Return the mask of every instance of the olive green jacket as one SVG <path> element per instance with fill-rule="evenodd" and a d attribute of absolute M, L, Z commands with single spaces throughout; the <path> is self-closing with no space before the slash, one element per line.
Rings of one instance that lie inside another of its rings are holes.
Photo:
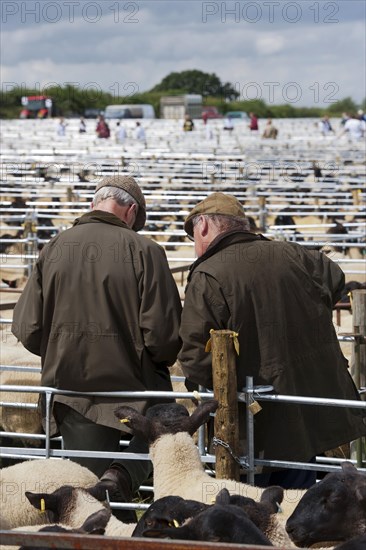
<path fill-rule="evenodd" d="M 348 371 L 346 360 L 342 354 L 332 322 L 332 306 L 338 299 L 344 283 L 344 275 L 340 268 L 320 252 L 309 251 L 303 246 L 293 243 L 270 241 L 254 234 L 242 232 L 222 234 L 192 266 L 187 287 L 180 334 L 184 344 L 178 358 L 189 381 L 212 389 L 211 354 L 204 351 L 210 329 L 228 329 L 239 333 L 240 354 L 237 358 L 238 390 L 246 385 L 246 376 L 253 376 L 255 385 L 272 385 L 278 394 L 347 399 L 360 399 Z M 277 459 L 308 460 L 315 455 L 349 441 L 366 432 L 366 426 L 359 411 L 329 407 L 262 403 L 263 410 L 254 416 L 256 456 Z"/>
<path fill-rule="evenodd" d="M 32 274 L 14 310 L 12 331 L 29 351 L 41 356 L 42 368 L 42 385 L 65 390 L 103 392 L 129 390 L 139 391 L 152 390 L 171 390 L 168 367 L 175 362 L 180 346 L 179 331 L 181 304 L 177 287 L 169 269 L 164 250 L 154 242 L 136 233 L 112 214 L 95 210 L 76 220 L 73 227 L 52 239 L 43 249 Z M 117 428 L 122 427 L 112 412 L 121 403 L 121 398 L 90 398 L 57 396 L 56 400 L 67 404 L 94 422 Z M 134 403 L 140 411 L 146 406 L 146 400 Z"/>

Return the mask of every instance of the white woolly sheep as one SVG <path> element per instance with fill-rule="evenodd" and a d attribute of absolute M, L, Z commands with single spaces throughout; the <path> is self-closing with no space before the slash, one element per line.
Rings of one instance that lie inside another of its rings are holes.
<path fill-rule="evenodd" d="M 45 511 L 43 515 L 46 517 L 49 523 L 60 523 L 64 526 L 76 528 L 85 522 L 93 514 L 106 507 L 106 503 L 98 501 L 91 493 L 93 488 L 89 489 L 65 485 L 57 489 L 51 494 L 43 492 L 38 493 L 27 491 L 25 495 L 34 508 L 39 513 L 43 505 Z M 123 523 L 115 517 L 112 514 L 105 528 L 105 534 L 108 536 L 130 537 L 136 526 L 136 523 L 132 524 Z"/>
<path fill-rule="evenodd" d="M 103 508 L 90 515 L 81 526 L 81 527 L 74 529 L 68 526 L 60 524 L 31 525 L 14 528 L 12 531 L 24 532 L 25 533 L 44 532 L 53 533 L 62 532 L 82 534 L 99 535 L 104 535 L 106 526 L 110 518 L 111 514 L 110 510 Z M 4 546 L 0 545 L 0 550 L 26 550 L 40 550 L 45 547 L 35 546 L 30 547 L 28 546 Z"/>
<path fill-rule="evenodd" d="M 351 462 L 343 462 L 341 471 L 329 473 L 318 483 L 310 488 L 304 496 L 287 522 L 286 530 L 296 545 L 303 547 L 309 547 L 315 544 L 321 543 L 346 541 L 357 535 L 366 535 L 366 475 L 358 470 Z"/>
<path fill-rule="evenodd" d="M 191 499 L 210 504 L 222 489 L 226 489 L 232 494 L 237 494 L 259 500 L 264 489 L 232 480 L 213 478 L 205 473 L 198 450 L 193 441 L 191 436 L 202 424 L 208 420 L 210 413 L 214 412 L 218 405 L 217 401 L 211 400 L 205 402 L 196 409 L 190 417 L 185 407 L 175 403 L 171 404 L 155 405 L 148 410 L 146 416 L 142 416 L 136 410 L 126 406 L 119 407 L 115 412 L 117 417 L 127 423 L 134 433 L 139 435 L 149 442 L 150 448 L 150 455 L 154 469 L 154 493 L 156 499 L 171 495 L 179 496 L 185 499 Z M 304 492 L 300 490 L 284 490 L 284 499 L 281 505 L 282 513 L 275 516 L 281 524 L 275 531 L 271 540 L 275 545 L 292 545 L 283 524 L 292 513 Z"/>
<path fill-rule="evenodd" d="M 44 523 L 44 519 L 27 500 L 25 496 L 25 491 L 32 491 L 50 493 L 65 484 L 71 484 L 75 486 L 86 487 L 95 485 L 98 480 L 94 473 L 74 462 L 69 460 L 40 459 L 23 462 L 1 469 L 0 494 L 3 520 L 7 522 L 10 528 L 27 525 L 38 525 Z"/>
<path fill-rule="evenodd" d="M 2 513 L 0 510 L 0 530 L 9 530 L 11 528 L 9 523 L 8 520 L 4 518 Z"/>
<path fill-rule="evenodd" d="M 15 408 L 15 407 L 0 406 L 0 425 L 4 431 L 11 432 L 36 434 L 43 433 L 41 418 L 38 409 L 31 409 L 24 407 Z M 41 385 L 41 374 L 37 372 L 24 372 L 4 371 L 0 373 L 0 385 L 7 385 L 32 386 L 37 386 Z M 1 402 L 15 403 L 38 404 L 39 393 L 1 391 Z M 41 440 L 29 440 L 25 439 L 24 442 L 37 447 L 41 444 Z"/>

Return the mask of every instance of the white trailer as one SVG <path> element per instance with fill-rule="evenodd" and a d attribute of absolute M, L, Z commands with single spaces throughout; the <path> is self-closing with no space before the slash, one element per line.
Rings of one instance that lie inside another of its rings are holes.
<path fill-rule="evenodd" d="M 106 119 L 134 119 L 147 118 L 151 119 L 155 118 L 155 114 L 153 106 L 149 104 L 122 104 L 118 105 L 110 105 L 105 108 L 104 115 Z"/>

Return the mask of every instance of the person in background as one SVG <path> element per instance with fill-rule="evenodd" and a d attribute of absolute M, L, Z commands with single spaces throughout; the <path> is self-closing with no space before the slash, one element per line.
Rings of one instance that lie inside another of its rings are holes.
<path fill-rule="evenodd" d="M 186 114 L 184 119 L 183 130 L 185 132 L 190 132 L 194 130 L 194 123 L 191 117 L 187 114 Z"/>
<path fill-rule="evenodd" d="M 146 134 L 144 129 L 140 122 L 136 122 L 135 135 L 135 139 L 139 141 L 146 141 Z"/>
<path fill-rule="evenodd" d="M 320 122 L 319 123 L 319 128 L 323 136 L 325 137 L 331 133 L 334 133 L 334 130 L 331 125 L 328 115 L 324 115 Z"/>
<path fill-rule="evenodd" d="M 105 120 L 103 115 L 99 115 L 98 120 L 98 122 L 96 128 L 97 137 L 103 139 L 108 139 L 110 136 L 110 131 L 109 126 Z"/>
<path fill-rule="evenodd" d="M 262 138 L 269 139 L 276 139 L 278 134 L 278 129 L 273 125 L 272 120 L 273 119 L 268 119 L 264 130 L 262 136 Z"/>
<path fill-rule="evenodd" d="M 83 117 L 80 117 L 79 124 L 79 133 L 86 133 L 86 125 L 85 121 Z"/>
<path fill-rule="evenodd" d="M 234 196 L 222 193 L 213 193 L 194 207 L 185 220 L 184 228 L 189 237 L 194 240 L 197 259 L 190 268 L 186 290 L 180 333 L 182 344 L 178 360 L 187 379 L 187 386 L 191 391 L 198 384 L 211 389 L 213 386 L 211 356 L 205 349 L 212 330 L 227 329 L 238 333 L 240 354 L 236 358 L 237 387 L 239 391 L 246 385 L 246 376 L 253 377 L 254 386 L 271 385 L 278 394 L 310 397 L 361 400 L 348 370 L 348 365 L 339 345 L 332 320 L 332 307 L 338 301 L 344 286 L 344 274 L 337 264 L 318 251 L 311 251 L 299 244 L 283 241 L 271 241 L 259 234 L 252 233 L 242 205 Z M 315 456 L 366 434 L 366 410 L 282 403 L 261 402 L 262 409 L 254 417 L 255 458 L 271 460 L 311 462 Z M 307 488 L 315 482 L 315 471 L 286 469 L 278 472 L 267 471 L 256 476 L 255 483 L 262 486 L 280 485 L 286 488 Z M 241 437 L 245 442 L 245 408 L 238 416 L 244 420 L 240 425 Z M 245 443 L 240 452 L 245 455 Z"/>
<path fill-rule="evenodd" d="M 146 205 L 144 196 L 135 179 L 129 176 L 107 176 L 96 187 L 91 210 L 74 221 L 73 227 L 59 234 L 44 247 L 14 310 L 12 331 L 27 350 L 41 357 L 43 386 L 79 392 L 106 392 L 121 391 L 172 390 L 168 367 L 175 362 L 180 347 L 179 330 L 181 304 L 176 284 L 171 274 L 164 249 L 152 240 L 138 234 L 146 222 Z M 123 426 L 114 415 L 115 408 L 123 402 L 142 412 L 153 403 L 152 399 L 137 400 L 118 397 L 94 397 L 56 394 L 53 400 L 53 414 L 59 431 L 62 435 L 65 449 L 120 452 L 119 443 Z M 105 496 L 105 490 L 125 503 L 131 501 L 134 493 L 152 472 L 150 461 L 99 458 L 71 458 L 92 471 L 101 479 L 95 488 L 96 494 Z M 148 453 L 148 445 L 134 436 L 127 450 L 131 452 Z M 135 512 L 120 511 L 118 517 L 125 521 L 136 521 Z"/>
<path fill-rule="evenodd" d="M 366 122 L 360 119 L 356 114 L 352 114 L 345 123 L 343 129 L 338 136 L 339 137 L 343 136 L 343 135 L 347 134 L 349 138 L 349 141 L 354 142 L 360 141 L 364 137 L 366 130 Z"/>
<path fill-rule="evenodd" d="M 127 136 L 125 128 L 121 125 L 122 124 L 118 121 L 116 125 L 117 126 L 116 131 L 116 140 L 117 142 L 123 144 Z"/>
<path fill-rule="evenodd" d="M 361 109 L 360 108 L 357 112 L 357 113 L 359 120 L 366 122 L 366 116 L 365 112 Z"/>
<path fill-rule="evenodd" d="M 234 130 L 234 126 L 233 121 L 230 115 L 227 115 L 224 121 L 224 127 L 223 129 L 230 132 L 230 133 Z"/>
<path fill-rule="evenodd" d="M 350 117 L 348 113 L 344 112 L 343 111 L 341 120 L 340 125 L 343 126 L 344 126 L 346 122 Z"/>
<path fill-rule="evenodd" d="M 60 117 L 59 122 L 57 128 L 57 135 L 61 137 L 64 137 L 66 134 L 66 130 L 67 124 L 65 121 L 64 117 Z"/>
<path fill-rule="evenodd" d="M 250 121 L 249 125 L 249 129 L 252 131 L 257 131 L 259 130 L 258 119 L 254 113 L 249 113 Z"/>

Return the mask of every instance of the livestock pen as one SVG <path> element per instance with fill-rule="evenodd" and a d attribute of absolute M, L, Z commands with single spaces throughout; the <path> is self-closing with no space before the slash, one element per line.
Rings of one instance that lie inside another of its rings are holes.
<path fill-rule="evenodd" d="M 213 191 L 231 192 L 244 204 L 247 215 L 252 217 L 257 231 L 272 239 L 288 240 L 323 250 L 343 268 L 347 282 L 365 283 L 365 169 L 362 144 L 324 138 L 316 134 L 312 121 L 279 121 L 280 135 L 278 140 L 262 140 L 249 134 L 244 126 L 238 125 L 230 136 L 223 132 L 219 121 L 212 121 L 213 139 L 207 139 L 199 122 L 194 136 L 183 135 L 175 121 L 146 121 L 147 142 L 142 146 L 129 137 L 123 147 L 112 140 L 96 141 L 90 120 L 86 135 L 78 135 L 75 121 L 71 120 L 65 140 L 55 137 L 54 121 L 4 121 L 0 130 L 3 143 L 2 153 L 1 258 L 2 336 L 3 346 L 1 371 L 27 372 L 23 368 L 41 372 L 38 358 L 21 352 L 10 332 L 11 310 L 29 275 L 43 245 L 54 235 L 70 226 L 75 218 L 88 210 L 96 184 L 103 176 L 116 173 L 136 175 L 146 197 L 148 214 L 146 226 L 141 234 L 156 240 L 165 248 L 170 265 L 184 301 L 184 287 L 189 266 L 194 259 L 193 246 L 183 232 L 183 220 L 193 206 Z M 116 456 L 111 454 L 63 450 L 61 438 L 51 438 L 47 422 L 45 433 L 1 432 L 0 436 L 35 442 L 40 446 L 2 446 L 2 458 L 24 460 L 51 457 L 55 460 L 75 456 Z M 349 358 L 364 348 L 364 340 L 354 332 L 350 304 L 337 323 L 350 335 L 338 337 Z M 33 403 L 20 403 L 22 410 L 35 412 L 38 393 L 45 393 L 48 412 L 54 394 L 60 390 L 38 386 L 20 386 L 7 384 L 0 389 L 14 393 L 21 391 L 36 396 Z M 238 458 L 251 476 L 257 466 L 270 465 L 310 469 L 308 464 L 268 461 L 262 462 L 254 457 L 250 441 L 246 456 Z M 254 400 L 286 402 L 295 397 L 266 395 L 248 381 L 246 388 L 238 394 L 238 400 L 249 404 Z M 197 440 L 202 462 L 214 472 L 215 456 L 209 453 L 202 428 Z M 318 457 L 314 469 L 325 472 L 339 469 L 342 458 Z M 296 402 L 324 405 L 366 407 L 365 402 L 342 403 L 298 397 Z M 198 396 L 184 391 L 158 396 L 189 400 Z M 113 507 L 144 509 L 149 505 L 135 502 L 131 505 L 112 503 Z M 1 406 L 15 409 L 20 405 L 7 399 Z M 123 452 L 126 458 L 137 459 L 149 457 Z M 321 167 L 322 176 L 315 176 L 314 161 Z M 204 400 L 214 394 L 201 390 L 200 395 Z M 173 384 L 182 383 L 182 377 L 173 377 Z M 364 472 L 365 463 L 363 458 L 359 464 Z M 116 392 L 122 397 L 128 396 L 128 392 Z M 177 543 L 176 548 L 185 548 L 184 543 Z M 344 230 L 335 233 L 340 224 Z M 150 486 L 141 489 L 151 493 Z M 47 534 L 31 535 L 45 538 Z M 364 383 L 359 390 L 365 392 Z M 123 448 L 129 443 L 121 441 Z M 145 541 L 154 547 L 155 542 Z"/>

